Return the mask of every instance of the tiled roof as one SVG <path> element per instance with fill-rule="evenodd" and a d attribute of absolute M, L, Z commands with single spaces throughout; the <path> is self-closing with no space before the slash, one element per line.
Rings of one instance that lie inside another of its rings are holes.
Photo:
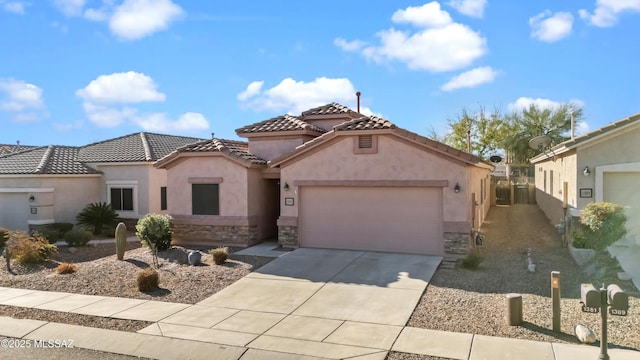
<path fill-rule="evenodd" d="M 235 158 L 244 162 L 257 165 L 266 165 L 267 161 L 249 152 L 248 147 L 248 143 L 240 141 L 214 138 L 209 140 L 205 140 L 184 146 L 179 148 L 167 156 L 163 161 L 176 156 L 181 153 L 198 152 L 219 152 Z"/>
<path fill-rule="evenodd" d="M 84 162 L 148 162 L 155 161 L 167 155 L 177 148 L 189 144 L 203 140 L 198 138 L 185 137 L 141 132 L 87 145 L 80 148 L 78 160 Z"/>
<path fill-rule="evenodd" d="M 320 134 L 326 131 L 314 125 L 312 125 L 304 121 L 297 117 L 288 114 L 281 116 L 275 117 L 261 122 L 255 123 L 235 130 L 237 134 L 258 133 L 269 132 L 292 131 L 298 131 L 307 130 Z"/>
<path fill-rule="evenodd" d="M 0 157 L 0 174 L 56 174 L 60 175 L 65 174 L 95 174 L 99 172 L 77 161 L 76 159 L 79 149 L 78 147 L 64 146 L 48 146 L 44 147 L 35 147 Z"/>
<path fill-rule="evenodd" d="M 313 108 L 302 112 L 302 117 L 314 115 L 323 115 L 344 114 L 357 114 L 356 112 L 345 106 L 337 103 L 333 101 L 332 103 Z"/>
<path fill-rule="evenodd" d="M 1 156 L 23 150 L 36 148 L 36 146 L 15 145 L 11 144 L 0 144 L 0 156 Z"/>
<path fill-rule="evenodd" d="M 347 121 L 333 127 L 337 131 L 371 130 L 392 129 L 396 128 L 396 125 L 385 119 L 374 116 L 365 116 L 353 120 Z"/>

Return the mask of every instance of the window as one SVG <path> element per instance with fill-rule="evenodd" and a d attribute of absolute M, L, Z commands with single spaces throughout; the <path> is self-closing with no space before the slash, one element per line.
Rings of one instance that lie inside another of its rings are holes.
<path fill-rule="evenodd" d="M 192 184 L 192 215 L 219 215 L 219 184 Z"/>
<path fill-rule="evenodd" d="M 122 188 L 110 187 L 110 202 L 113 209 L 117 211 L 134 211 L 133 188 Z"/>
<path fill-rule="evenodd" d="M 167 188 L 165 187 L 161 187 L 160 190 L 160 196 L 161 206 L 161 210 L 167 210 Z"/>

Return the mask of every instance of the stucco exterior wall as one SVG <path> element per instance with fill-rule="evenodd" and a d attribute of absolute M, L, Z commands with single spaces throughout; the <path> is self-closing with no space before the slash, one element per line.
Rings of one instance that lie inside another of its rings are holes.
<path fill-rule="evenodd" d="M 259 139 L 250 139 L 249 144 L 249 152 L 250 152 L 265 160 L 272 160 L 291 152 L 298 146 L 307 141 L 307 137 L 301 136 L 293 138 Z"/>
<path fill-rule="evenodd" d="M 167 213 L 167 211 L 161 210 L 161 187 L 167 186 L 167 173 L 165 169 L 159 169 L 152 167 L 149 168 L 149 173 L 148 200 L 149 198 L 148 207 L 148 213 Z"/>
<path fill-rule="evenodd" d="M 470 196 L 468 187 L 462 185 L 466 183 L 467 174 L 464 166 L 455 164 L 442 158 L 437 155 L 428 153 L 409 144 L 396 140 L 395 136 L 389 135 L 378 135 L 377 154 L 353 154 L 354 136 L 346 136 L 337 138 L 337 142 L 325 147 L 318 151 L 307 156 L 302 160 L 281 166 L 281 184 L 288 183 L 291 189 L 281 195 L 281 217 L 298 217 L 298 189 L 293 183 L 297 180 L 448 180 L 449 186 L 443 189 L 443 220 L 453 222 L 467 222 L 468 218 L 467 204 L 459 199 Z M 284 197 L 294 197 L 294 206 L 285 206 Z M 453 187 L 456 182 L 462 184 L 460 193 L 454 193 Z"/>
<path fill-rule="evenodd" d="M 466 185 L 470 190 L 467 195 L 469 200 L 467 204 L 470 204 L 467 209 L 468 219 L 473 219 L 472 225 L 476 230 L 481 226 L 489 211 L 491 206 L 491 170 L 475 167 L 468 167 Z M 476 205 L 472 203 L 474 193 Z"/>
<path fill-rule="evenodd" d="M 552 224 L 558 224 L 565 216 L 565 211 L 563 204 L 565 195 L 563 194 L 564 182 L 567 182 L 567 206 L 566 215 L 568 215 L 571 209 L 575 209 L 579 207 L 578 188 L 586 187 L 582 183 L 580 177 L 584 177 L 578 167 L 577 162 L 578 157 L 576 151 L 571 151 L 555 157 L 555 162 L 550 159 L 535 164 L 535 175 L 536 201 L 538 205 Z"/>

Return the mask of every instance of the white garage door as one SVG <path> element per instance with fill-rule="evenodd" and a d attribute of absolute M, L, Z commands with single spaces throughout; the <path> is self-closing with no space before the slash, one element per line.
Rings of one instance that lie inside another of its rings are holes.
<path fill-rule="evenodd" d="M 442 226 L 442 188 L 402 187 L 301 187 L 299 201 L 299 226 L 300 246 L 312 247 L 427 254 L 444 254 Z"/>
<path fill-rule="evenodd" d="M 627 218 L 627 235 L 628 239 L 635 242 L 640 246 L 640 193 L 637 189 L 640 182 L 640 173 L 636 172 L 605 172 L 603 182 L 604 186 L 603 190 L 603 200 L 609 202 L 627 206 L 626 212 Z"/>
<path fill-rule="evenodd" d="M 0 226 L 12 230 L 28 230 L 28 225 L 29 207 L 27 202 L 25 193 L 0 193 Z"/>

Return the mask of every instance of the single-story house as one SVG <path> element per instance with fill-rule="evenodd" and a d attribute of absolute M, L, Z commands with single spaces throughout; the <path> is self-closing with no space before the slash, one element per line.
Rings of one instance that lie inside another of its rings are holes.
<path fill-rule="evenodd" d="M 299 116 L 285 115 L 236 129 L 238 136 L 248 138 L 248 143 L 215 138 L 181 147 L 157 162 L 154 166 L 167 171 L 167 190 L 168 212 L 176 219 L 175 238 L 179 241 L 215 242 L 231 245 L 249 245 L 277 235 L 279 243 L 286 247 L 317 247 L 444 255 L 453 259 L 464 256 L 472 245 L 472 235 L 479 227 L 490 208 L 489 189 L 493 165 L 472 155 L 400 128 L 388 121 L 374 116 L 365 116 L 339 104 L 332 103 L 303 112 Z"/>
<path fill-rule="evenodd" d="M 627 241 L 640 245 L 640 193 L 636 190 L 640 180 L 640 149 L 637 145 L 640 134 L 640 114 L 635 114 L 580 136 L 575 137 L 554 146 L 530 160 L 535 165 L 536 199 L 538 204 L 552 223 L 559 224 L 563 219 L 568 224 L 575 224 L 582 210 L 588 203 L 606 201 L 626 206 L 627 224 Z"/>
<path fill-rule="evenodd" d="M 4 146 L 5 151 L 0 157 L 0 226 L 14 230 L 26 230 L 56 222 L 75 222 L 75 216 L 85 205 L 95 202 L 109 202 L 123 219 L 130 219 L 132 223 L 138 218 L 150 212 L 162 213 L 166 211 L 166 171 L 153 166 L 154 162 L 181 146 L 201 139 L 141 132 L 80 147 L 63 146 L 19 147 Z"/>

